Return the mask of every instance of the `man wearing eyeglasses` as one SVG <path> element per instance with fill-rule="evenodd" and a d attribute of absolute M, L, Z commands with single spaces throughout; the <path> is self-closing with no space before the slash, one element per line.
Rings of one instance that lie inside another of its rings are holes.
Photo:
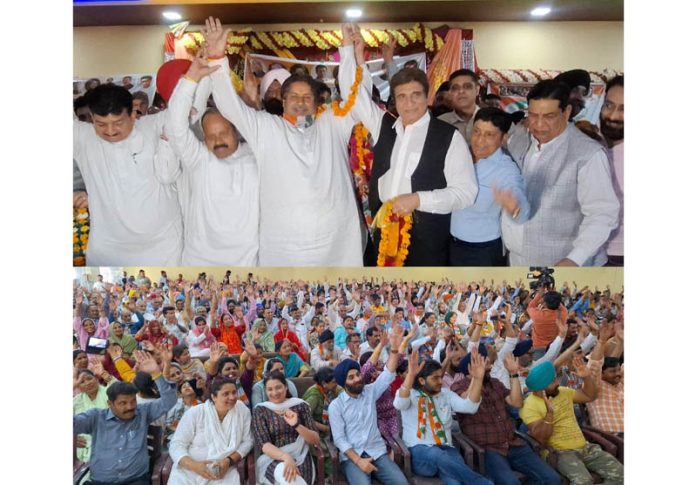
<path fill-rule="evenodd" d="M 470 143 L 474 120 L 475 115 L 479 108 L 476 103 L 478 91 L 478 76 L 472 71 L 468 69 L 459 69 L 451 74 L 449 78 L 451 99 L 453 110 L 438 117 L 439 119 L 455 126 L 465 138 L 466 142 Z"/>
<path fill-rule="evenodd" d="M 508 149 L 520 167 L 526 186 L 526 196 L 531 208 L 529 220 L 523 224 L 515 224 L 508 214 L 504 214 L 502 225 L 503 239 L 510 252 L 510 266 L 542 265 L 547 266 L 601 266 L 607 262 L 606 252 L 603 248 L 611 232 L 618 224 L 619 204 L 612 185 L 611 174 L 606 154 L 601 144 L 585 135 L 569 121 L 573 107 L 569 102 L 570 88 L 557 80 L 542 80 L 528 93 L 528 131 L 516 131 L 510 138 Z"/>

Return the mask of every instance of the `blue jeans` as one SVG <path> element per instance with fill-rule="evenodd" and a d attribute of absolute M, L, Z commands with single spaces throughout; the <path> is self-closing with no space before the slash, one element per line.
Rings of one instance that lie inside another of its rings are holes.
<path fill-rule="evenodd" d="M 533 451 L 527 444 L 521 447 L 511 447 L 509 448 L 507 457 L 495 452 L 486 450 L 485 455 L 485 468 L 486 474 L 492 478 L 496 485 L 519 484 L 519 481 L 513 472 L 515 470 L 524 474 L 531 483 L 542 485 L 560 485 L 561 481 L 560 475 L 537 455 Z"/>
<path fill-rule="evenodd" d="M 378 470 L 370 474 L 384 485 L 408 485 L 408 482 L 400 468 L 391 460 L 386 453 L 372 463 Z M 341 468 L 350 485 L 371 485 L 371 476 L 365 473 L 354 463 L 349 459 L 341 461 Z M 363 457 L 368 456 L 363 453 Z"/>
<path fill-rule="evenodd" d="M 455 448 L 450 446 L 438 445 L 429 446 L 425 445 L 418 445 L 410 448 L 411 456 L 412 469 L 415 474 L 427 477 L 431 477 L 438 476 L 444 483 L 444 485 L 459 485 L 463 483 L 478 485 L 493 485 L 490 481 L 481 475 L 477 474 L 467 466 L 463 458 Z"/>

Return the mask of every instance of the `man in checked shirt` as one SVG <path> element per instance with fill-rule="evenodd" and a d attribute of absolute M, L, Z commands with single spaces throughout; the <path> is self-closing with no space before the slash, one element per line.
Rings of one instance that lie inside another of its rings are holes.
<path fill-rule="evenodd" d="M 590 422 L 593 426 L 603 431 L 623 437 L 624 427 L 624 411 L 623 406 L 624 402 L 623 367 L 619 358 L 613 357 L 605 357 L 602 367 L 601 379 L 598 382 L 599 393 L 597 399 L 587 404 Z"/>
<path fill-rule="evenodd" d="M 537 455 L 524 440 L 515 435 L 515 424 L 505 407 L 510 406 L 518 409 L 523 405 L 522 392 L 519 379 L 520 364 L 517 357 L 510 354 L 504 359 L 504 366 L 510 376 L 510 390 L 506 389 L 502 382 L 490 375 L 492 364 L 488 359 L 482 389 L 482 396 L 478 411 L 474 414 L 455 414 L 462 431 L 477 444 L 485 449 L 485 472 L 496 485 L 520 483 L 512 470 L 520 471 L 536 484 L 557 485 L 561 483 L 560 475 Z M 467 374 L 464 379 L 453 384 L 450 390 L 459 394 L 469 388 L 471 377 Z"/>

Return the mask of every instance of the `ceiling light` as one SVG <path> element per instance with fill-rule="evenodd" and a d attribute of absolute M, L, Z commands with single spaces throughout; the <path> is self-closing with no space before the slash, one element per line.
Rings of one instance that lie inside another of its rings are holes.
<path fill-rule="evenodd" d="M 538 7 L 531 11 L 531 15 L 539 17 L 547 15 L 551 10 L 551 8 L 547 7 Z"/>
<path fill-rule="evenodd" d="M 177 21 L 182 19 L 182 17 L 180 13 L 172 11 L 166 11 L 162 13 L 162 14 L 165 19 L 173 21 Z"/>
<path fill-rule="evenodd" d="M 349 18 L 360 18 L 362 15 L 362 10 L 360 9 L 350 9 L 346 10 L 346 16 Z"/>

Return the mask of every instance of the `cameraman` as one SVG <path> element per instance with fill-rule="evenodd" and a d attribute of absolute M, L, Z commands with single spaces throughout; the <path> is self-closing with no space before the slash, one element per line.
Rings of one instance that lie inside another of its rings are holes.
<path fill-rule="evenodd" d="M 542 357 L 546 351 L 546 347 L 552 342 L 557 335 L 558 330 L 556 321 L 559 317 L 564 324 L 567 321 L 568 311 L 561 303 L 562 297 L 560 293 L 556 291 L 552 285 L 546 286 L 546 285 L 537 289 L 532 300 L 527 307 L 527 313 L 534 323 L 532 329 L 533 352 L 532 359 L 536 360 Z"/>

